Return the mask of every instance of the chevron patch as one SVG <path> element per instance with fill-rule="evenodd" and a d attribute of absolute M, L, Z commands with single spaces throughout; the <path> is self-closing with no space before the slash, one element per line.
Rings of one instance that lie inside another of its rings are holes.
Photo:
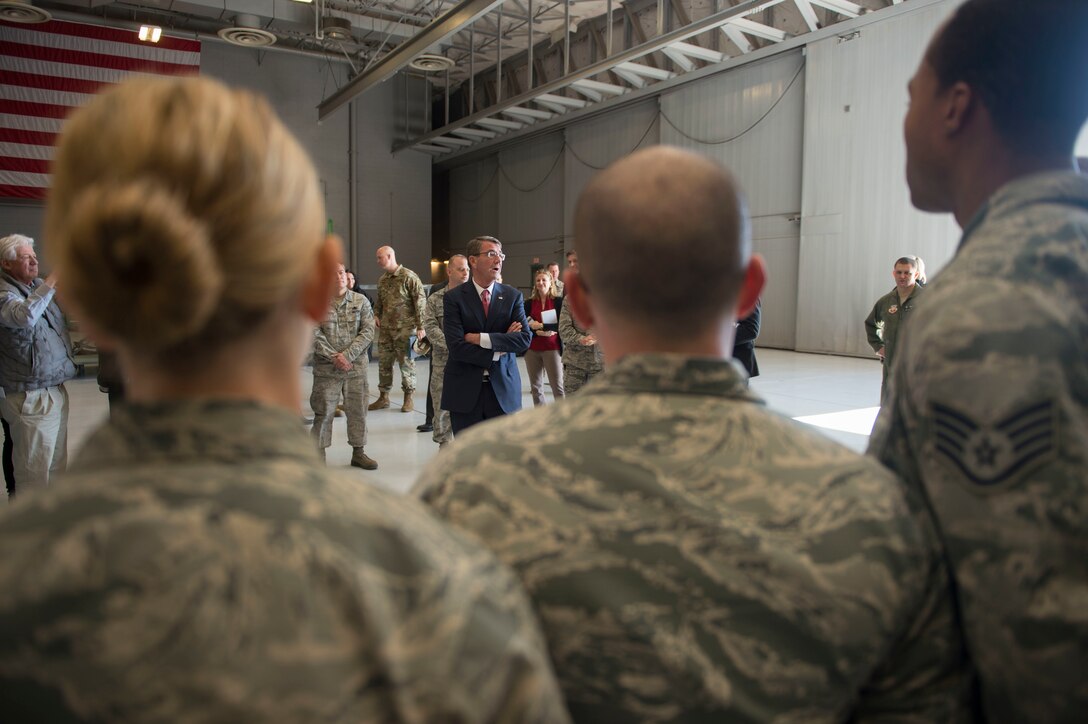
<path fill-rule="evenodd" d="M 1014 412 L 996 424 L 986 425 L 979 423 L 963 412 L 943 404 L 933 403 L 931 407 L 938 455 L 974 484 L 987 487 L 1005 484 L 1053 457 L 1057 443 L 1055 406 L 1052 400 L 1028 406 Z"/>

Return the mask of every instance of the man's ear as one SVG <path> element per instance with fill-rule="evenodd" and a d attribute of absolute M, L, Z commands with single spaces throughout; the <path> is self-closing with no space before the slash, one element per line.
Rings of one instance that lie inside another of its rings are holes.
<path fill-rule="evenodd" d="M 943 92 L 944 111 L 943 116 L 943 125 L 946 135 L 954 136 L 961 132 L 967 125 L 971 116 L 976 110 L 978 99 L 970 86 L 963 82 L 957 82 Z"/>
<path fill-rule="evenodd" d="M 301 310 L 306 317 L 315 323 L 319 323 L 327 317 L 331 301 L 336 292 L 338 284 L 336 274 L 338 265 L 342 262 L 342 242 L 337 235 L 328 235 L 321 245 L 303 284 L 300 299 Z"/>
<path fill-rule="evenodd" d="M 742 319 L 748 316 L 754 309 L 764 289 L 766 281 L 766 268 L 762 256 L 758 254 L 752 254 L 742 284 L 738 299 L 737 319 Z"/>
<path fill-rule="evenodd" d="M 578 324 L 584 329 L 589 329 L 594 326 L 595 318 L 588 298 L 589 294 L 584 286 L 578 271 L 571 268 L 564 273 L 564 302 L 570 305 L 571 312 Z"/>

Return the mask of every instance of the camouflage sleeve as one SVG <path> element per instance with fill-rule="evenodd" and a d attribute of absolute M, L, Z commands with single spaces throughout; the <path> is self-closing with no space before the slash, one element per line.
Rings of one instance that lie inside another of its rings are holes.
<path fill-rule="evenodd" d="M 407 291 L 413 309 L 414 329 L 423 329 L 423 315 L 426 299 L 425 291 L 422 283 L 418 275 L 412 274 L 407 281 Z"/>
<path fill-rule="evenodd" d="M 575 346 L 579 345 L 579 341 L 584 335 L 577 330 L 568 304 L 564 304 L 559 317 L 559 336 L 564 346 Z"/>
<path fill-rule="evenodd" d="M 283 476 L 284 466 L 243 466 L 224 474 L 241 502 L 217 503 L 222 492 L 205 472 L 184 475 L 162 468 L 142 474 L 170 481 L 159 496 L 146 491 L 138 504 L 117 491 L 83 493 L 66 503 L 94 513 L 68 530 L 47 526 L 50 510 L 23 508 L 17 531 L 4 531 L 5 551 L 19 556 L 19 564 L 0 568 L 5 584 L 0 595 L 0 692 L 6 722 L 106 721 L 127 722 L 498 722 L 563 723 L 569 720 L 538 626 L 516 576 L 486 551 L 448 530 L 412 501 L 321 483 L 311 474 Z M 184 508 L 195 504 L 215 514 L 190 516 Z"/>
<path fill-rule="evenodd" d="M 885 345 L 878 332 L 878 325 L 879 309 L 882 301 L 878 300 L 874 305 L 864 323 L 866 331 L 867 340 L 869 344 L 875 352 L 879 351 Z"/>
<path fill-rule="evenodd" d="M 332 356 L 339 351 L 334 349 L 330 343 L 327 336 L 324 331 L 322 325 L 318 324 L 314 330 L 314 357 L 326 361 L 331 361 Z"/>
<path fill-rule="evenodd" d="M 443 351 L 447 350 L 446 344 L 441 324 L 439 318 L 438 310 L 442 307 L 445 295 L 434 294 L 426 299 L 423 317 L 423 327 L 429 340 L 434 348 Z"/>
<path fill-rule="evenodd" d="M 1071 531 L 1085 529 L 1083 510 L 1087 421 L 1077 399 L 1084 400 L 1083 360 L 1088 359 L 1086 326 L 1071 327 L 1069 307 L 1034 289 L 1001 279 L 958 279 L 954 291 L 947 286 L 926 291 L 930 300 L 907 329 L 907 343 L 896 358 L 889 407 L 878 417 L 868 452 L 899 474 L 924 506 L 933 511 L 955 580 L 962 623 L 973 663 L 979 672 L 985 710 L 1009 721 L 1073 721 L 1088 701 L 1088 680 L 1083 675 L 1083 646 L 1088 630 L 1080 601 L 1088 590 L 1088 556 Z"/>
<path fill-rule="evenodd" d="M 363 355 L 374 339 L 376 327 L 374 321 L 374 315 L 370 304 L 364 295 L 359 295 L 361 299 L 360 321 L 358 333 L 344 353 L 349 362 L 353 362 Z"/>
<path fill-rule="evenodd" d="M 383 299 L 384 290 L 383 289 L 384 273 L 379 280 L 375 290 L 373 306 L 373 313 L 377 321 L 380 322 L 384 310 Z"/>

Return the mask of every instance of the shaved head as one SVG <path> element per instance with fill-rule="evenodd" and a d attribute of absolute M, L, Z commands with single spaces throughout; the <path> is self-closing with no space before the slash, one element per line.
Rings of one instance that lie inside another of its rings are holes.
<path fill-rule="evenodd" d="M 382 246 L 377 249 L 376 256 L 377 264 L 383 271 L 390 272 L 395 272 L 398 266 L 396 261 L 395 252 L 393 248 L 389 246 Z"/>
<path fill-rule="evenodd" d="M 581 279 L 600 310 L 600 314 L 636 323 L 658 338 L 699 332 L 718 324 L 724 315 L 734 311 L 750 253 L 747 213 L 743 198 L 731 175 L 723 168 L 699 156 L 675 148 L 659 146 L 623 158 L 595 177 L 581 194 L 576 208 L 575 225 Z M 647 263 L 659 271 L 651 290 L 642 290 L 641 283 Z"/>

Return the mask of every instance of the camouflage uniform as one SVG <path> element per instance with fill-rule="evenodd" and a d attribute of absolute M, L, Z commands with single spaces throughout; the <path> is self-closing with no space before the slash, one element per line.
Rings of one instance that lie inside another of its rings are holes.
<path fill-rule="evenodd" d="M 416 504 L 321 467 L 309 436 L 299 428 L 297 413 L 237 400 L 137 404 L 113 411 L 113 420 L 93 434 L 69 473 L 48 490 L 0 513 L 0 681 L 6 722 L 110 721 L 115 722 L 326 722 L 565 721 L 561 701 L 535 621 L 514 576 L 483 551 L 446 530 Z"/>
<path fill-rule="evenodd" d="M 430 382 L 432 399 L 441 402 L 444 371 L 449 354 L 443 330 L 444 308 L 444 298 L 450 286 L 446 286 L 432 294 L 427 299 L 423 319 L 423 327 L 432 346 L 430 369 Z M 451 441 L 453 437 L 449 412 L 435 405 L 432 435 L 434 442 L 441 444 Z"/>
<path fill-rule="evenodd" d="M 425 293 L 420 278 L 401 264 L 394 273 L 385 272 L 379 279 L 374 311 L 380 322 L 378 337 L 379 371 L 379 391 L 388 392 L 392 386 L 392 368 L 394 360 L 399 364 L 402 378 L 402 389 L 408 394 L 416 388 L 415 367 L 408 350 L 409 339 L 416 330 L 422 328 L 422 316 L 425 303 Z"/>
<path fill-rule="evenodd" d="M 887 717 L 927 723 L 956 721 L 965 717 L 966 675 L 939 543 L 927 518 L 915 517 L 899 483 L 880 466 L 787 419 L 769 413 L 744 384 L 745 374 L 729 361 L 665 355 L 627 355 L 567 402 L 518 414 L 516 424 L 481 424 L 458 439 L 444 459 L 426 469 L 415 491 L 443 517 L 475 534 L 520 574 L 541 619 L 560 683 L 575 720 L 591 722 L 772 721 L 826 722 Z"/>
<path fill-rule="evenodd" d="M 883 347 L 886 352 L 882 361 L 882 373 L 881 402 L 885 400 L 894 357 L 901 328 L 912 314 L 916 301 L 923 292 L 922 286 L 916 283 L 912 292 L 905 302 L 901 304 L 897 288 L 893 288 L 891 292 L 881 297 L 875 304 L 865 321 L 867 340 L 875 353 Z"/>
<path fill-rule="evenodd" d="M 915 489 L 922 490 L 937 519 L 952 568 L 969 649 L 979 672 L 985 713 L 994 721 L 1043 722 L 1084 721 L 1088 706 L 1088 384 L 1088 178 L 1060 171 L 1021 178 L 999 189 L 965 229 L 956 257 L 927 288 L 927 301 L 916 313 L 897 357 L 889 400 L 874 429 L 870 450 Z"/>
<path fill-rule="evenodd" d="M 314 345 L 313 386 L 310 401 L 314 414 L 312 433 L 320 449 L 331 446 L 332 425 L 337 405 L 342 397 L 347 421 L 348 444 L 355 448 L 363 448 L 367 440 L 366 418 L 368 391 L 367 367 L 368 361 L 367 351 L 374 337 L 375 327 L 373 311 L 365 295 L 347 291 L 344 296 L 333 302 L 327 319 L 315 329 Z M 342 371 L 335 368 L 331 361 L 332 356 L 339 352 L 354 364 L 350 371 Z"/>
<path fill-rule="evenodd" d="M 603 369 L 603 355 L 599 344 L 588 346 L 580 344 L 579 340 L 590 334 L 587 330 L 582 329 L 573 318 L 568 305 L 564 303 L 559 318 L 559 333 L 563 346 L 562 355 L 564 391 L 566 397 L 576 392 Z"/>

